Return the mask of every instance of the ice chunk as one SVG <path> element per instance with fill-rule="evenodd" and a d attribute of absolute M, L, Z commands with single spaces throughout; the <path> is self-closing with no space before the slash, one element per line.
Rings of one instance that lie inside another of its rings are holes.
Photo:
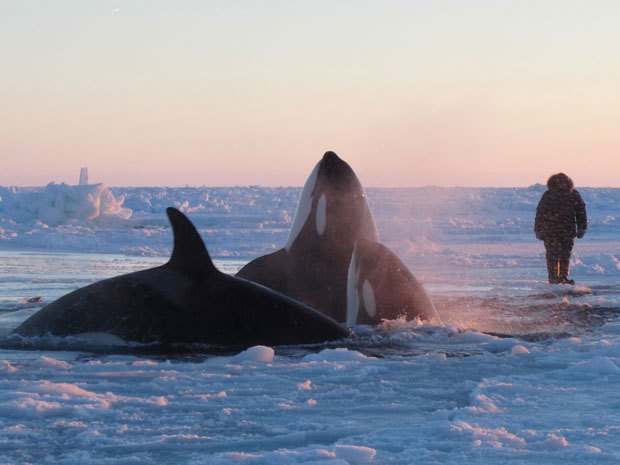
<path fill-rule="evenodd" d="M 250 347 L 250 348 L 240 353 L 234 357 L 234 360 L 238 362 L 248 361 L 269 363 L 273 361 L 275 352 L 273 348 L 259 345 L 259 346 Z"/>
<path fill-rule="evenodd" d="M 87 185 L 72 186 L 61 184 L 50 183 L 39 199 L 32 199 L 39 204 L 34 206 L 36 213 L 36 219 L 50 226 L 55 226 L 66 223 L 71 220 L 89 221 L 108 218 L 129 219 L 132 214 L 132 210 L 121 207 L 125 197 L 116 198 L 103 183 Z"/>
<path fill-rule="evenodd" d="M 524 346 L 520 344 L 516 344 L 518 345 L 513 346 L 511 350 L 511 354 L 514 355 L 528 354 L 530 353 L 529 349 Z"/>
<path fill-rule="evenodd" d="M 124 196 L 115 197 L 109 189 L 103 183 L 87 184 L 88 179 L 87 168 L 83 168 L 80 177 L 80 184 L 72 186 L 64 183 L 58 184 L 51 182 L 42 190 L 25 189 L 21 192 L 11 188 L 0 188 L 1 197 L 0 204 L 0 217 L 9 218 L 17 223 L 29 223 L 38 221 L 47 226 L 57 226 L 75 221 L 89 221 L 126 220 L 132 216 L 132 209 L 122 207 L 125 200 Z"/>
<path fill-rule="evenodd" d="M 0 373 L 13 373 L 17 371 L 18 369 L 9 362 L 11 361 L 5 360 L 0 360 Z"/>
<path fill-rule="evenodd" d="M 79 184 L 80 185 L 87 185 L 88 183 L 88 168 L 86 167 L 82 167 L 80 171 Z"/>
<path fill-rule="evenodd" d="M 370 463 L 375 457 L 376 453 L 375 449 L 363 446 L 345 445 L 334 445 L 334 451 L 337 457 L 345 460 L 350 463 Z"/>
<path fill-rule="evenodd" d="M 67 362 L 43 355 L 32 363 L 32 367 L 39 368 L 51 368 L 62 369 L 66 370 L 71 368 L 71 364 Z"/>
<path fill-rule="evenodd" d="M 365 355 L 357 351 L 344 348 L 337 348 L 335 349 L 325 349 L 317 354 L 311 354 L 304 356 L 303 361 L 308 362 L 332 362 L 355 361 L 360 361 L 373 360 L 374 358 Z"/>

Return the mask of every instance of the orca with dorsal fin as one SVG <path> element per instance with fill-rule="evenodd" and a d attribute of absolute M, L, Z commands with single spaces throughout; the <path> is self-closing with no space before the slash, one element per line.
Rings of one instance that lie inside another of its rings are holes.
<path fill-rule="evenodd" d="M 399 258 L 380 242 L 377 227 L 361 183 L 350 166 L 333 152 L 328 151 L 316 165 L 303 188 L 288 240 L 282 249 L 251 261 L 238 272 L 237 276 L 257 282 L 307 304 L 336 320 L 352 326 L 356 324 L 377 324 L 383 320 L 404 317 L 408 320 L 416 318 L 433 321 L 440 320 L 433 304 L 422 286 Z"/>
<path fill-rule="evenodd" d="M 170 260 L 162 266 L 110 278 L 76 290 L 51 303 L 22 323 L 12 332 L 25 337 L 51 335 L 63 337 L 74 336 L 109 341 L 116 345 L 131 341 L 142 343 L 197 343 L 231 347 L 249 347 L 255 345 L 282 345 L 316 343 L 344 338 L 350 334 L 349 330 L 317 311 L 288 297 L 249 281 L 224 274 L 216 269 L 198 232 L 186 216 L 176 209 L 168 208 L 167 213 L 174 233 L 174 245 Z"/>

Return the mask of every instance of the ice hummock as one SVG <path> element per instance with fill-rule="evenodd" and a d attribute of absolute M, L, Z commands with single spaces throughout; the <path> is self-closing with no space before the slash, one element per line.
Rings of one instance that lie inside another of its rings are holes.
<path fill-rule="evenodd" d="M 123 219 L 129 219 L 132 214 L 132 209 L 123 208 L 124 196 L 116 198 L 106 186 L 102 183 L 71 186 L 64 183 L 60 184 L 49 183 L 38 205 L 37 219 L 46 224 L 52 226 L 66 223 L 71 220 L 87 221 L 110 218 Z"/>
<path fill-rule="evenodd" d="M 88 184 L 88 168 L 81 168 L 79 185 L 58 184 L 54 182 L 49 183 L 44 190 L 34 190 L 24 193 L 22 189 L 12 188 L 3 188 L 0 192 L 0 216 L 12 218 L 16 223 L 30 223 L 36 221 L 48 226 L 57 226 L 77 221 L 84 222 L 108 220 L 126 220 L 132 217 L 132 209 L 122 207 L 126 196 L 115 197 L 104 183 Z"/>

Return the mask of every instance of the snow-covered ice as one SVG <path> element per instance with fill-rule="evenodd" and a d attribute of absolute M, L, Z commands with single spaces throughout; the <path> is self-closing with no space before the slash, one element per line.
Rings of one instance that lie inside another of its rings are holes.
<path fill-rule="evenodd" d="M 590 225 L 587 236 L 575 245 L 571 273 L 579 286 L 547 286 L 543 247 L 532 235 L 534 211 L 544 186 L 522 189 L 458 188 L 366 189 L 383 242 L 399 254 L 426 287 L 443 319 L 442 326 L 392 320 L 375 328 L 359 326 L 353 340 L 308 347 L 256 347 L 241 353 L 183 353 L 168 355 L 118 348 L 107 353 L 64 351 L 61 344 L 42 351 L 0 349 L 0 464 L 29 463 L 80 464 L 358 464 L 619 463 L 620 451 L 620 189 L 579 189 L 587 203 Z M 116 207 L 127 212 L 107 219 L 85 215 L 41 216 L 40 205 L 52 195 L 48 188 L 0 188 L 0 338 L 47 302 L 71 290 L 107 277 L 164 263 L 171 249 L 171 235 L 164 208 L 176 205 L 194 220 L 219 268 L 232 273 L 253 257 L 285 245 L 301 188 L 110 188 Z M 88 205 L 83 194 L 75 204 Z"/>
<path fill-rule="evenodd" d="M 34 189 L 0 188 L 0 216 L 19 223 L 28 223 L 43 227 L 56 226 L 73 223 L 77 221 L 102 221 L 118 219 L 129 219 L 132 213 L 130 209 L 122 207 L 124 197 L 115 198 L 111 191 L 103 183 L 74 185 L 50 183 L 44 190 Z"/>

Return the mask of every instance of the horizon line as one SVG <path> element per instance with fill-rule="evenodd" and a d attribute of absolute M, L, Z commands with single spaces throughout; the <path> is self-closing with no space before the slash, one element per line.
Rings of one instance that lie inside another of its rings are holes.
<path fill-rule="evenodd" d="M 200 185 L 189 184 L 183 185 L 110 185 L 104 182 L 94 182 L 87 185 L 93 185 L 102 184 L 111 189 L 115 189 L 132 188 L 136 189 L 157 188 L 209 188 L 216 189 L 239 188 L 253 188 L 272 189 L 276 188 L 285 189 L 301 189 L 304 185 L 273 185 L 251 184 L 211 185 L 204 184 Z M 396 190 L 437 188 L 438 189 L 522 189 L 541 188 L 546 189 L 546 184 L 542 183 L 535 183 L 530 185 L 520 186 L 499 186 L 495 185 L 477 186 L 453 185 L 444 185 L 430 184 L 414 186 L 365 186 L 364 189 L 391 189 Z M 51 184 L 77 186 L 80 184 L 71 184 L 64 182 L 57 183 L 52 181 L 44 185 L 4 185 L 0 184 L 0 188 L 20 188 L 29 189 L 44 188 Z M 620 189 L 620 186 L 592 186 L 585 185 L 581 186 L 577 186 L 577 189 Z"/>

